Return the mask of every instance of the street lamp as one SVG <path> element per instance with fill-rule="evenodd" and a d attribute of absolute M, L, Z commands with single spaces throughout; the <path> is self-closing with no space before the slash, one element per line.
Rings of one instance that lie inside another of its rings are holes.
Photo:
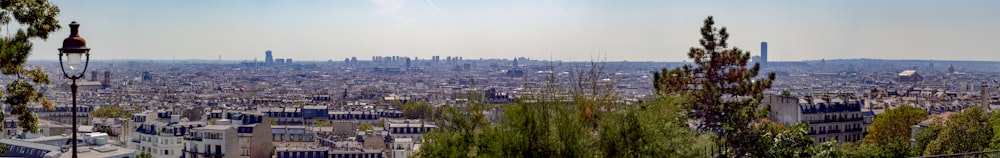
<path fill-rule="evenodd" d="M 59 48 L 59 59 L 61 68 L 65 78 L 72 80 L 71 88 L 72 96 L 72 126 L 73 130 L 72 139 L 72 158 L 77 158 L 77 132 L 78 128 L 77 119 L 77 85 L 76 80 L 81 78 L 85 74 L 89 61 L 89 53 L 90 49 L 86 47 L 86 40 L 80 36 L 78 31 L 79 25 L 75 20 L 70 25 L 71 31 L 70 36 L 64 39 L 62 48 Z M 86 57 L 83 67 L 79 74 L 67 74 L 63 61 L 63 55 L 66 54 L 66 63 L 71 71 L 79 68 L 82 58 Z"/>

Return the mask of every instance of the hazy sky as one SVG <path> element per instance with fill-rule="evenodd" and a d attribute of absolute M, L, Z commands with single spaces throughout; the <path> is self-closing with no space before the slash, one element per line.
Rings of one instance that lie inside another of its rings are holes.
<path fill-rule="evenodd" d="M 849 58 L 922 59 L 947 60 L 1000 60 L 1000 51 L 996 47 L 1000 41 L 1000 1 L 978 0 L 910 0 L 888 1 L 854 0 L 762 1 L 576 0 L 300 0 L 181 0 L 159 1 L 133 0 L 54 0 L 62 11 L 58 18 L 64 26 L 74 19 L 81 23 L 81 35 L 86 38 L 94 59 L 218 59 L 220 55 L 224 60 L 263 60 L 264 50 L 272 50 L 277 58 L 292 58 L 297 61 L 308 60 L 339 61 L 352 56 L 367 60 L 374 55 L 416 56 L 424 60 L 434 55 L 447 56 L 462 56 L 466 59 L 527 57 L 531 58 L 565 60 L 592 60 L 606 54 L 608 61 L 685 61 L 687 49 L 698 44 L 698 30 L 706 16 L 714 14 L 718 25 L 729 27 L 731 44 L 758 53 L 760 41 L 768 41 L 770 61 Z M 62 38 L 68 35 L 68 26 L 47 40 L 35 42 L 32 59 L 55 59 Z"/>

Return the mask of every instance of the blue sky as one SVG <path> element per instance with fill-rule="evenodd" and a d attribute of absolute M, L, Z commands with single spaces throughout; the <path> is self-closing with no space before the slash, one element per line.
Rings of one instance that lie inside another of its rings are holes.
<path fill-rule="evenodd" d="M 761 40 L 769 43 L 769 55 L 772 61 L 859 58 L 957 60 L 1000 60 L 999 50 L 992 47 L 1000 36 L 1000 1 L 973 0 L 953 1 L 925 0 L 872 1 L 866 0 L 764 1 L 686 1 L 652 0 L 617 1 L 607 0 L 498 0 L 494 1 L 462 0 L 302 0 L 277 1 L 255 0 L 184 0 L 162 1 L 108 0 L 83 1 L 75 0 L 54 0 L 62 11 L 58 18 L 64 25 L 75 19 L 81 23 L 81 35 L 87 39 L 94 59 L 217 59 L 220 55 L 227 60 L 263 60 L 264 50 L 272 50 L 277 58 L 292 58 L 296 60 L 340 61 L 353 55 L 366 60 L 375 55 L 394 55 L 427 58 L 434 55 L 447 56 L 462 56 L 466 59 L 526 57 L 544 59 L 587 61 L 603 56 L 612 61 L 685 61 L 687 48 L 697 45 L 699 27 L 706 16 L 714 15 L 718 25 L 729 27 L 732 45 L 758 53 Z M 46 41 L 36 41 L 31 59 L 55 59 L 60 42 L 70 32 L 66 26 Z"/>

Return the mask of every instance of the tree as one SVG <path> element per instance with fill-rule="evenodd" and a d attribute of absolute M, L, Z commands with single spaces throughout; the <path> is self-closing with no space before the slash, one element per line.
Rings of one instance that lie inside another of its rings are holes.
<path fill-rule="evenodd" d="M 925 150 L 926 150 L 928 145 L 933 141 L 938 138 L 939 135 L 943 128 L 943 125 L 938 125 L 934 124 L 929 126 L 916 135 L 913 152 L 911 155 L 924 155 Z"/>
<path fill-rule="evenodd" d="M 106 106 L 97 109 L 91 112 L 91 116 L 95 117 L 104 118 L 128 118 L 132 116 L 133 115 L 129 112 L 125 112 L 125 109 L 121 107 L 115 106 Z"/>
<path fill-rule="evenodd" d="M 714 144 L 704 145 L 694 145 L 699 141 L 710 142 L 716 138 L 703 139 L 690 129 L 685 121 L 687 117 L 682 108 L 681 103 L 686 101 L 680 98 L 660 98 L 651 103 L 645 103 L 639 108 L 626 108 L 622 111 L 609 113 L 601 118 L 597 131 L 598 135 L 596 143 L 600 157 L 710 157 L 713 151 L 717 150 Z"/>
<path fill-rule="evenodd" d="M 358 126 L 357 129 L 360 131 L 364 131 L 371 130 L 373 129 L 372 125 L 367 122 L 364 122 Z"/>
<path fill-rule="evenodd" d="M 680 98 L 659 98 L 636 106 L 616 105 L 609 105 L 613 111 L 601 113 L 596 126 L 591 127 L 579 113 L 585 111 L 578 105 L 587 103 L 554 101 L 542 102 L 521 102 L 503 106 L 503 121 L 493 124 L 489 123 L 481 113 L 484 106 L 474 105 L 462 108 L 451 107 L 447 108 L 445 116 L 447 121 L 439 124 L 440 128 L 429 133 L 425 137 L 421 151 L 416 154 L 420 157 L 645 157 L 708 157 L 718 150 L 712 140 L 718 139 L 711 133 L 699 135 L 686 125 L 686 114 L 681 105 L 687 101 Z M 525 96 L 543 98 L 539 96 Z"/>
<path fill-rule="evenodd" d="M 440 108 L 444 113 L 439 124 L 439 128 L 426 134 L 423 140 L 420 152 L 416 153 L 417 157 L 476 157 L 482 155 L 489 155 L 481 153 L 489 150 L 491 146 L 495 149 L 509 141 L 502 141 L 508 139 L 515 139 L 510 137 L 502 137 L 498 136 L 501 132 L 487 122 L 485 117 L 482 112 L 483 106 L 478 104 L 473 104 L 463 107 L 444 107 Z M 508 114 L 505 110 L 504 114 Z"/>
<path fill-rule="evenodd" d="M 908 105 L 902 105 L 893 109 L 887 110 L 882 114 L 876 117 L 868 128 L 869 134 L 864 137 L 863 141 L 865 144 L 882 145 L 888 144 L 894 140 L 907 141 L 911 139 L 911 131 L 910 126 L 915 125 L 921 121 L 926 119 L 927 115 L 925 110 Z"/>
<path fill-rule="evenodd" d="M 374 126 L 379 127 L 384 127 L 385 123 L 385 120 L 384 119 L 380 119 L 379 122 Z"/>
<path fill-rule="evenodd" d="M 762 121 L 761 123 L 755 126 L 753 131 L 761 133 L 761 138 L 757 140 L 754 153 L 758 153 L 759 156 L 766 157 L 811 157 L 819 153 L 813 147 L 814 140 L 808 136 L 808 123 L 798 123 L 787 129 L 781 124 L 768 121 Z"/>
<path fill-rule="evenodd" d="M 403 114 L 406 118 L 413 119 L 430 119 L 433 114 L 433 108 L 429 103 L 425 102 L 410 101 L 406 103 L 401 106 Z"/>
<path fill-rule="evenodd" d="M 993 135 L 992 127 L 990 127 L 988 115 L 979 107 L 964 109 L 961 113 L 949 116 L 946 126 L 942 129 L 936 139 L 930 142 L 923 153 L 925 155 L 936 155 L 957 153 L 981 151 L 989 147 L 990 143 L 990 139 Z"/>
<path fill-rule="evenodd" d="M 136 158 L 152 158 L 152 157 L 151 153 L 147 152 L 141 152 L 140 154 L 136 155 Z"/>
<path fill-rule="evenodd" d="M 994 112 L 990 115 L 989 120 L 990 120 L 989 124 L 993 131 L 993 135 L 990 141 L 989 150 L 1000 150 L 1000 112 Z"/>
<path fill-rule="evenodd" d="M 31 1 L 8 1 L 0 2 L 0 25 L 7 26 L 14 25 L 16 34 L 0 37 L 0 73 L 13 78 L 7 85 L 5 91 L 0 93 L 0 97 L 4 97 L 6 103 L 12 107 L 11 114 L 17 115 L 20 122 L 18 126 L 24 128 L 24 132 L 38 133 L 37 115 L 28 109 L 28 103 L 41 103 L 45 108 L 54 109 L 52 104 L 43 94 L 36 92 L 35 87 L 50 84 L 49 78 L 39 66 L 26 66 L 25 64 L 32 50 L 31 40 L 36 39 L 46 40 L 49 34 L 61 28 L 55 18 L 59 12 L 59 8 L 46 0 L 35 0 Z M 5 31 L 12 32 L 10 29 Z"/>
<path fill-rule="evenodd" d="M 719 28 L 715 27 L 714 17 L 710 16 L 704 20 L 701 32 L 702 39 L 699 40 L 701 47 L 693 47 L 689 49 L 688 55 L 694 62 L 694 66 L 688 64 L 672 69 L 663 69 L 659 72 L 654 72 L 654 87 L 657 93 L 664 95 L 675 95 L 685 93 L 694 97 L 688 108 L 694 112 L 689 116 L 701 122 L 700 127 L 703 131 L 710 131 L 718 133 L 723 137 L 725 146 L 731 148 L 727 151 L 737 156 L 745 156 L 750 151 L 758 136 L 754 136 L 749 127 L 753 121 L 766 116 L 766 108 L 759 108 L 760 105 L 758 101 L 762 99 L 764 90 L 770 88 L 775 76 L 773 72 L 768 74 L 765 78 L 757 78 L 760 68 L 759 62 L 749 66 L 750 53 L 735 47 L 730 48 L 727 42 L 729 35 L 725 27 Z"/>

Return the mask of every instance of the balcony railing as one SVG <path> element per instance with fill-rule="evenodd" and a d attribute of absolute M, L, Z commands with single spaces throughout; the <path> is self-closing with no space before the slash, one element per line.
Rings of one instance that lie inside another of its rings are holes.
<path fill-rule="evenodd" d="M 843 130 L 835 129 L 831 129 L 833 130 L 828 130 L 827 133 L 832 133 L 830 134 L 835 133 L 841 133 L 842 131 Z"/>
<path fill-rule="evenodd" d="M 182 138 L 185 140 L 200 141 L 201 141 L 204 139 L 201 137 L 185 136 Z"/>

